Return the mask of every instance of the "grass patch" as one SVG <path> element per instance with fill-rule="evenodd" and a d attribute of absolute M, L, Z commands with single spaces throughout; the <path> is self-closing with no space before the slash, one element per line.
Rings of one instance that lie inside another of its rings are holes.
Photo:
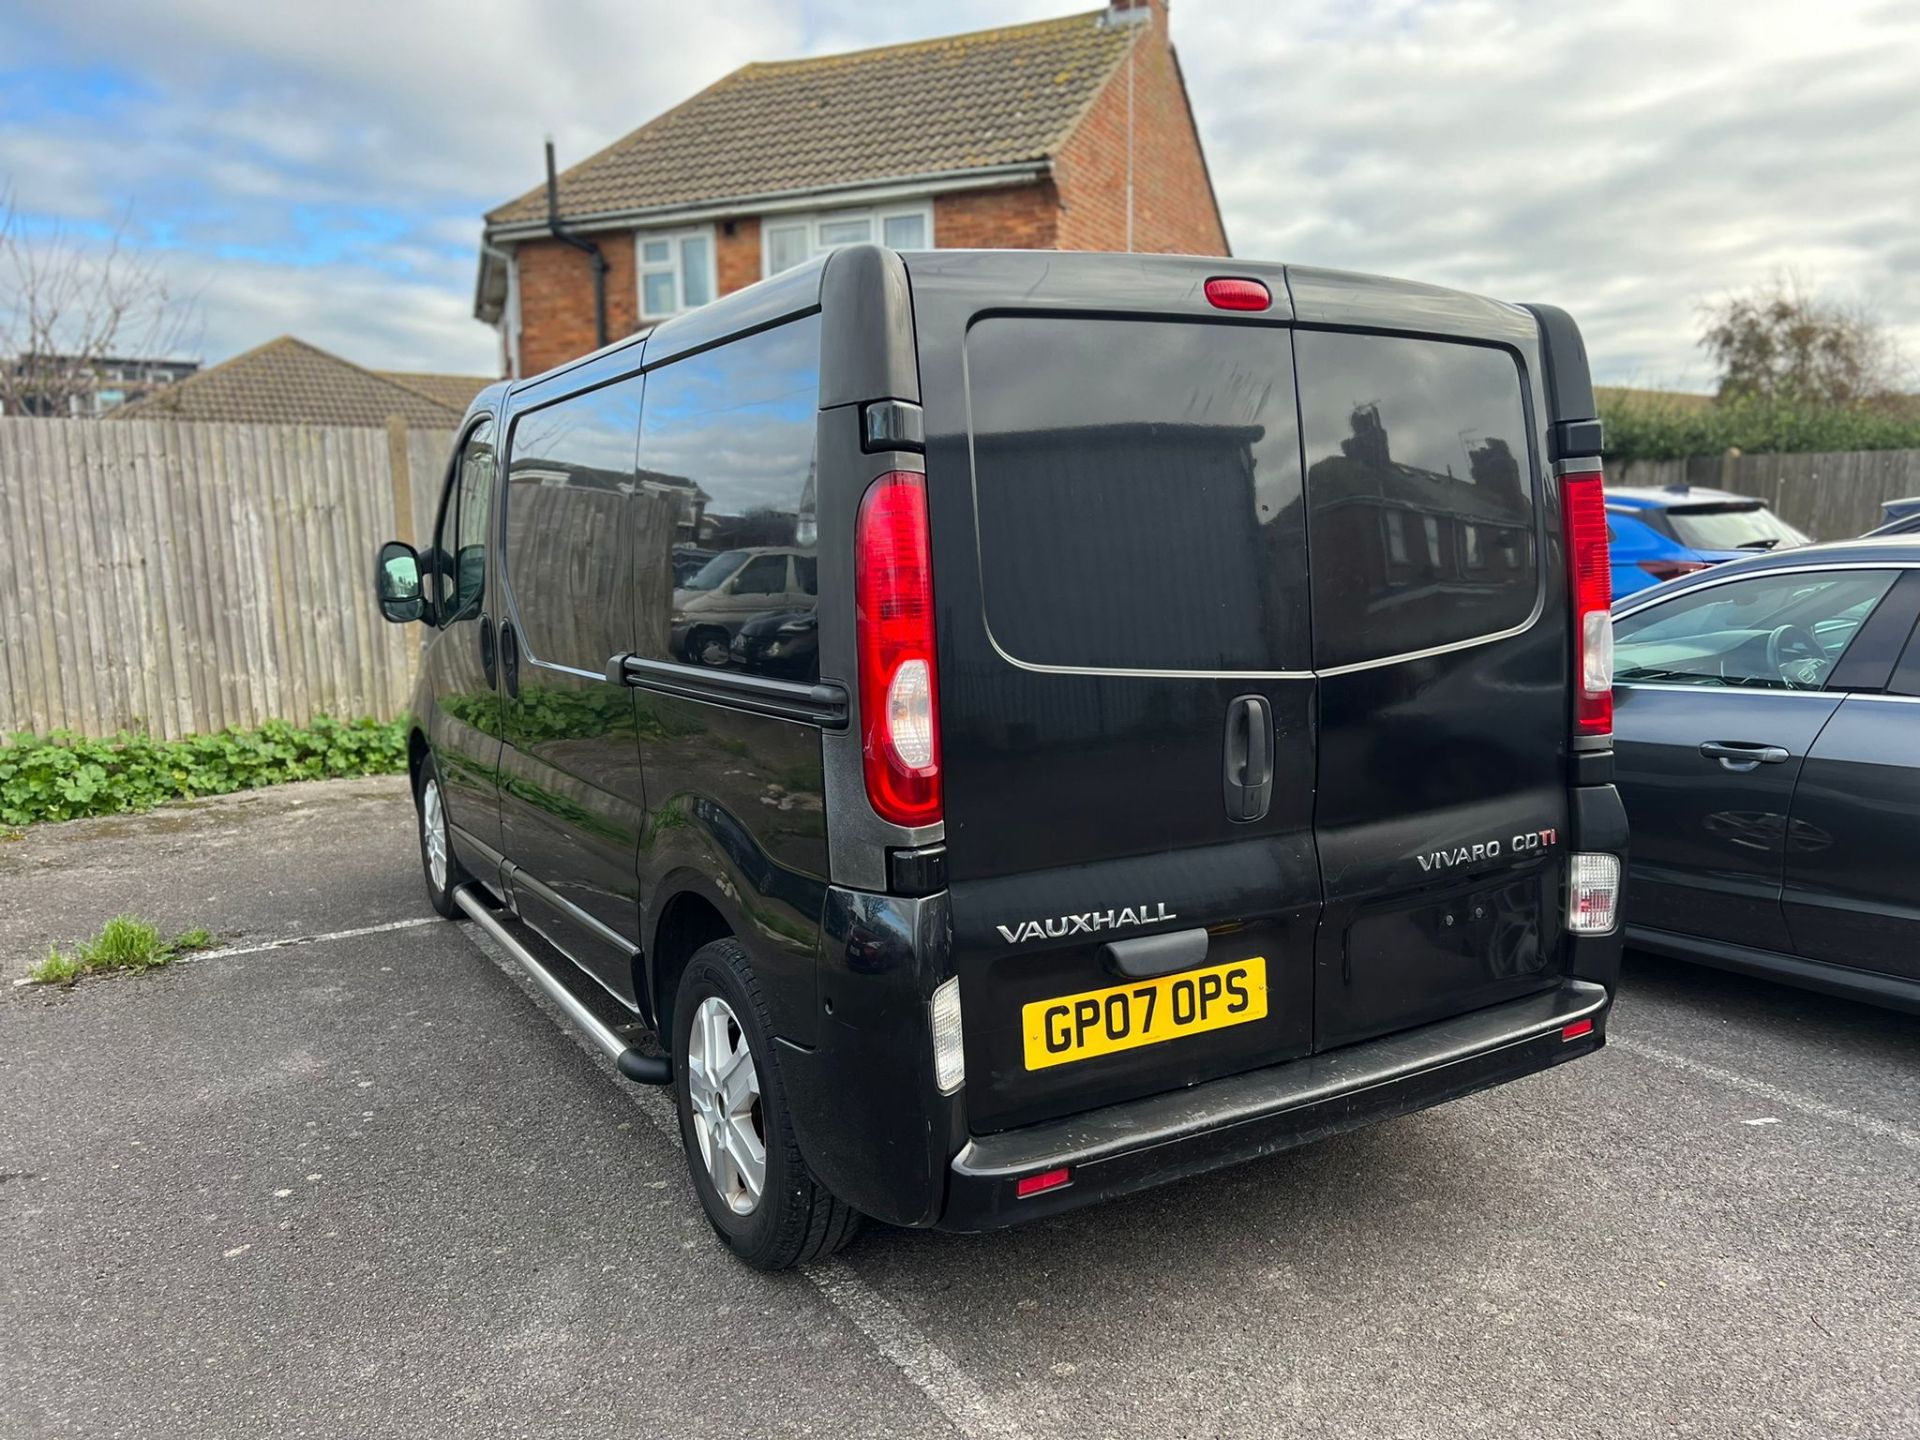
<path fill-rule="evenodd" d="M 231 729 L 169 742 L 126 733 L 99 741 L 61 732 L 43 736 L 20 734 L 0 743 L 0 827 L 142 811 L 171 800 L 224 793 L 291 781 L 405 772 L 408 722 L 343 721 L 321 716 L 305 727 L 275 721 L 252 730 Z"/>
<path fill-rule="evenodd" d="M 111 971 L 138 972 L 163 967 L 184 953 L 210 948 L 214 939 L 206 928 L 192 928 L 166 940 L 155 925 L 131 915 L 119 915 L 108 921 L 96 936 L 66 952 L 50 946 L 47 956 L 28 969 L 28 980 L 41 985 L 71 985 L 84 974 Z"/>

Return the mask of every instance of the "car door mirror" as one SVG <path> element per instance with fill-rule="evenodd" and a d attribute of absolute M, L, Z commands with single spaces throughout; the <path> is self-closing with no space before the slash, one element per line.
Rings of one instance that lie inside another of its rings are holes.
<path fill-rule="evenodd" d="M 376 568 L 376 599 L 383 618 L 392 623 L 407 623 L 425 619 L 427 603 L 422 590 L 419 556 L 412 546 L 398 541 L 389 541 L 381 547 Z"/>

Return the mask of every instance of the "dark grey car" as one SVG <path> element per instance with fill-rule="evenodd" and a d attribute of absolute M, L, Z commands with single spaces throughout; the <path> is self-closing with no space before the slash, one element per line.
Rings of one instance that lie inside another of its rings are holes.
<path fill-rule="evenodd" d="M 1920 536 L 1889 536 L 1759 555 L 1626 597 L 1614 607 L 1617 778 L 1632 829 L 1627 942 L 1642 948 L 1920 1013 L 1920 611 Z"/>

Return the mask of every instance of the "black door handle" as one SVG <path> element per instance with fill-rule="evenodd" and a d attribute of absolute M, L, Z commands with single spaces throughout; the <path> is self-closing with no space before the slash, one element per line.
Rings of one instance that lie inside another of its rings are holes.
<path fill-rule="evenodd" d="M 517 636 L 511 621 L 501 623 L 499 639 L 501 671 L 507 696 L 511 699 L 518 697 L 518 665 Z"/>
<path fill-rule="evenodd" d="M 1780 764 L 1791 758 L 1787 748 L 1755 742 L 1703 742 L 1698 749 L 1703 757 L 1718 760 L 1724 769 L 1738 773 L 1750 772 L 1762 764 Z"/>
<path fill-rule="evenodd" d="M 494 687 L 496 680 L 496 652 L 494 627 L 490 616 L 483 614 L 480 618 L 478 630 L 478 644 L 483 671 L 487 685 L 490 689 Z"/>
<path fill-rule="evenodd" d="M 1274 764 L 1274 739 L 1271 704 L 1263 695 L 1243 695 L 1233 700 L 1228 708 L 1223 749 L 1223 794 L 1229 819 L 1239 824 L 1263 819 L 1269 808 Z"/>

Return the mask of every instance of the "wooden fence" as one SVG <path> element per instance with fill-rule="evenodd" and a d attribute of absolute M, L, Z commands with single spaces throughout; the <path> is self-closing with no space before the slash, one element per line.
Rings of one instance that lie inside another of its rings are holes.
<path fill-rule="evenodd" d="M 374 608 L 371 581 L 375 549 L 387 537 L 420 541 L 430 530 L 452 437 L 441 431 L 189 424 L 171 421 L 0 418 L 0 733 L 65 729 L 98 736 L 140 727 L 163 739 L 277 718 L 301 722 L 317 714 L 394 716 L 407 706 L 421 631 L 384 624 Z M 1825 540 L 1856 534 L 1879 522 L 1881 500 L 1920 494 L 1920 451 L 1725 457 L 1624 467 L 1610 477 L 1615 484 L 1714 484 L 1765 498 L 1790 522 Z"/>
<path fill-rule="evenodd" d="M 1721 488 L 1764 499 L 1784 520 L 1820 540 L 1834 540 L 1855 536 L 1882 523 L 1881 501 L 1920 495 L 1920 450 L 1796 454 L 1729 455 L 1609 467 L 1609 484 L 1653 486 L 1688 484 Z"/>
<path fill-rule="evenodd" d="M 302 723 L 317 714 L 394 716 L 406 707 L 421 633 L 380 620 L 371 591 L 374 551 L 385 538 L 415 539 L 429 531 L 452 434 L 392 429 L 193 424 L 170 421 L 0 418 L 0 733 L 65 729 L 98 736 L 139 727 L 164 738 L 281 718 Z"/>

